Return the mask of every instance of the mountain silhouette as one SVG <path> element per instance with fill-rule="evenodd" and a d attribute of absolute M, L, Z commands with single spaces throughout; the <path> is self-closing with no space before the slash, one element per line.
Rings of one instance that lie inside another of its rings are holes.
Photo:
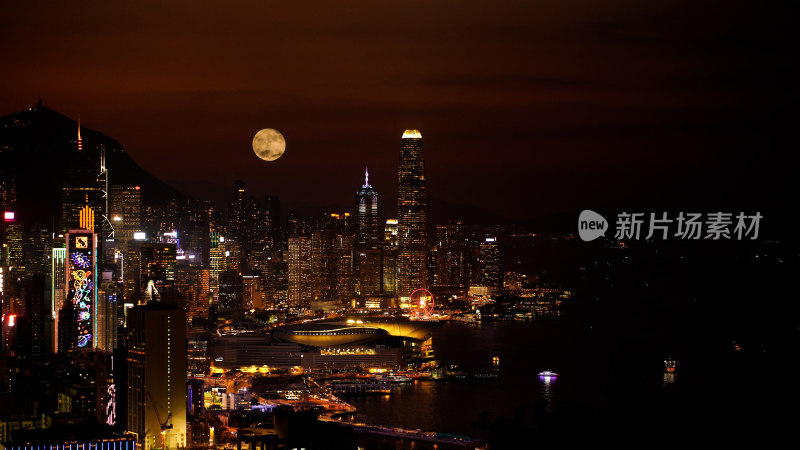
<path fill-rule="evenodd" d="M 43 105 L 41 99 L 35 106 L 27 110 L 13 113 L 0 118 L 0 177 L 7 179 L 13 178 L 16 182 L 17 215 L 26 222 L 49 224 L 52 219 L 59 217 L 61 190 L 67 176 L 67 168 L 77 152 L 78 122 Z M 99 174 L 101 147 L 105 147 L 109 184 L 137 185 L 141 187 L 142 205 L 160 205 L 172 199 L 185 200 L 184 195 L 141 168 L 129 155 L 118 141 L 100 132 L 81 127 L 82 147 L 83 158 L 95 173 Z"/>

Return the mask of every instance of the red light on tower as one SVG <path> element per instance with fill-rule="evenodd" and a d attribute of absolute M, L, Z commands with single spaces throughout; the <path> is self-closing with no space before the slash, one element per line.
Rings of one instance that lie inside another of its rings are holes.
<path fill-rule="evenodd" d="M 4 221 L 7 222 L 14 222 L 15 220 L 15 213 L 10 211 L 5 211 L 4 214 Z"/>

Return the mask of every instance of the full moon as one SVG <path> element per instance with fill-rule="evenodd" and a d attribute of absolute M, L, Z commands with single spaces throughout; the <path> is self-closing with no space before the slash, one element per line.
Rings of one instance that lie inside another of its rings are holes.
<path fill-rule="evenodd" d="M 252 144 L 253 149 L 256 155 L 263 160 L 268 161 L 273 161 L 278 159 L 284 154 L 286 147 L 286 141 L 281 133 L 274 129 L 267 128 L 257 132 L 253 139 Z"/>

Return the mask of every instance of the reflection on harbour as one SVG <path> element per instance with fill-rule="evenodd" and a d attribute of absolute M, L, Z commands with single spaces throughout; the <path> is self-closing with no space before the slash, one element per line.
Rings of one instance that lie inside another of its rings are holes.
<path fill-rule="evenodd" d="M 545 376 L 546 377 L 540 377 L 540 391 L 542 395 L 544 401 L 546 405 L 545 407 L 547 411 L 553 411 L 553 392 L 557 378 Z"/>

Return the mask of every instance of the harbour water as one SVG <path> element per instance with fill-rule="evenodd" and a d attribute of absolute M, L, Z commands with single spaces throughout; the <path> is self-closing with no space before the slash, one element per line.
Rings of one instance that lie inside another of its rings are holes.
<path fill-rule="evenodd" d="M 680 331 L 673 336 L 659 335 L 650 340 L 632 335 L 622 343 L 608 334 L 597 333 L 580 321 L 562 316 L 522 322 L 477 325 L 450 323 L 437 330 L 433 340 L 437 356 L 456 364 L 468 374 L 497 373 L 497 378 L 468 377 L 462 380 L 420 381 L 393 385 L 391 395 L 351 397 L 347 400 L 358 409 L 356 420 L 371 424 L 450 433 L 475 437 L 486 437 L 509 423 L 526 430 L 540 430 L 550 427 L 557 430 L 579 429 L 612 434 L 622 430 L 627 434 L 638 432 L 649 435 L 665 431 L 673 435 L 700 431 L 711 434 L 741 420 L 752 422 L 767 420 L 757 412 L 769 390 L 736 368 L 754 359 L 715 344 L 681 343 Z M 676 374 L 664 374 L 664 347 L 669 347 L 682 357 Z M 549 383 L 539 379 L 538 372 L 550 369 L 561 375 Z M 499 368 L 493 373 L 492 359 L 495 355 L 500 358 Z"/>
<path fill-rule="evenodd" d="M 359 409 L 357 419 L 362 422 L 475 436 L 482 434 L 478 422 L 488 413 L 488 418 L 513 415 L 517 406 L 526 405 L 552 408 L 555 403 L 573 397 L 575 385 L 573 378 L 575 363 L 571 356 L 577 350 L 565 340 L 559 327 L 561 323 L 558 319 L 491 325 L 467 325 L 459 323 L 446 324 L 434 334 L 434 347 L 437 355 L 456 365 L 467 374 L 467 378 L 436 381 L 418 381 L 393 385 L 391 395 L 381 396 L 349 397 L 347 401 Z M 565 372 L 564 376 L 550 383 L 540 382 L 537 373 L 548 368 Z M 494 367 L 491 360 L 495 355 L 500 358 L 500 366 Z M 474 377 L 488 374 L 498 377 Z"/>

